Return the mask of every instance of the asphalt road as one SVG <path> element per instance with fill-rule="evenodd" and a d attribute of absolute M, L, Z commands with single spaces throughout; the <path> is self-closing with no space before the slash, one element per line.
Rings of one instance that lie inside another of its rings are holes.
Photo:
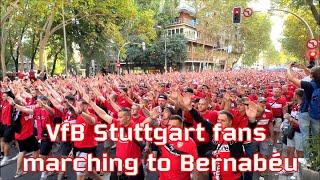
<path fill-rule="evenodd" d="M 1 167 L 0 174 L 0 180 L 13 180 L 16 170 L 16 160 L 12 160 L 8 165 Z M 36 180 L 40 179 L 41 173 L 39 172 L 31 172 L 16 179 L 19 180 Z M 265 180 L 289 180 L 290 178 L 289 176 L 277 175 L 273 173 L 266 176 L 265 175 Z M 77 179 L 76 178 L 76 173 L 69 168 L 68 169 L 67 173 L 68 179 L 73 180 Z M 146 177 L 146 180 L 157 180 L 157 174 L 153 173 L 149 173 Z M 10 155 L 10 159 L 16 156 L 17 152 L 17 149 L 11 149 Z M 48 180 L 55 180 L 57 179 L 57 175 L 53 175 L 48 177 Z M 103 177 L 104 180 L 109 180 L 109 177 L 106 173 Z M 111 153 L 113 154 L 116 152 L 112 151 Z M 296 180 L 300 180 L 299 176 Z M 257 178 L 253 178 L 258 180 L 259 178 L 255 177 Z"/>

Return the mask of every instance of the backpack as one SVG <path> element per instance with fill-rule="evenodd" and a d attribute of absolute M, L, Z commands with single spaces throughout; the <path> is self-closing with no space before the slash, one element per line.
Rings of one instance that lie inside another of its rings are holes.
<path fill-rule="evenodd" d="M 320 120 L 320 88 L 317 84 L 316 82 L 311 82 L 311 84 L 314 90 L 312 94 L 309 109 L 310 107 L 309 113 L 310 117 L 317 120 Z"/>
<path fill-rule="evenodd" d="M 15 108 L 12 113 L 12 123 L 13 129 L 15 133 L 20 133 L 22 128 L 21 123 L 21 112 L 16 110 Z"/>

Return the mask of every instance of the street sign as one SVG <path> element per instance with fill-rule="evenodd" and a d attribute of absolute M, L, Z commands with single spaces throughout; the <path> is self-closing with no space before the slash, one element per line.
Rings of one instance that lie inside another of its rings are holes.
<path fill-rule="evenodd" d="M 245 10 L 244 8 L 243 14 L 245 17 L 249 17 L 253 14 L 253 10 L 250 8 L 246 8 Z"/>
<path fill-rule="evenodd" d="M 308 40 L 306 45 L 308 49 L 316 49 L 317 48 L 319 44 L 318 40 L 314 39 L 309 39 L 311 40 Z"/>

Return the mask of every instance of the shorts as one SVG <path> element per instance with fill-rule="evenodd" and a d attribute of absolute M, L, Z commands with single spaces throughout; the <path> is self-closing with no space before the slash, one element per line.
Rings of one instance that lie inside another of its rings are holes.
<path fill-rule="evenodd" d="M 70 142 L 61 142 L 58 152 L 59 155 L 62 156 L 68 156 L 70 153 L 72 149 L 72 143 Z"/>
<path fill-rule="evenodd" d="M 33 152 L 39 150 L 39 146 L 38 142 L 34 136 L 33 135 L 28 138 L 24 140 L 17 140 L 19 148 L 19 152 Z"/>
<path fill-rule="evenodd" d="M 280 126 L 281 128 L 282 118 L 274 118 L 273 120 L 274 122 L 273 131 L 277 132 L 281 132 L 281 130 Z"/>
<path fill-rule="evenodd" d="M 0 124 L 0 138 L 3 137 L 4 133 L 4 126 L 1 122 Z"/>
<path fill-rule="evenodd" d="M 75 158 L 82 158 L 87 159 L 88 154 L 93 154 L 93 157 L 95 157 L 96 147 L 92 148 L 86 148 L 82 149 L 74 148 L 75 153 L 73 154 L 75 154 Z M 82 161 L 77 164 L 78 169 L 79 168 L 85 168 L 87 167 L 87 163 L 86 161 Z M 80 172 L 76 172 L 77 176 L 84 176 L 85 174 L 86 173 L 82 171 Z"/>
<path fill-rule="evenodd" d="M 4 132 L 3 136 L 4 140 L 5 143 L 9 143 L 13 141 L 14 139 L 14 134 L 15 134 L 13 126 L 10 126 L 4 125 Z"/>
<path fill-rule="evenodd" d="M 302 133 L 296 132 L 295 133 L 293 139 L 291 139 L 287 138 L 287 146 L 289 147 L 293 147 L 298 151 L 303 151 L 303 146 Z"/>
<path fill-rule="evenodd" d="M 108 139 L 108 141 L 107 139 L 104 143 L 104 148 L 108 149 L 112 147 L 115 143 L 112 141 Z"/>
<path fill-rule="evenodd" d="M 47 156 L 48 156 L 52 149 L 53 142 L 52 142 L 49 140 L 41 140 L 40 145 L 40 155 Z"/>
<path fill-rule="evenodd" d="M 262 142 L 256 142 L 260 153 L 261 154 L 268 157 L 269 156 L 272 154 L 273 146 L 273 144 L 269 141 L 271 140 L 266 139 L 268 140 L 266 140 Z"/>

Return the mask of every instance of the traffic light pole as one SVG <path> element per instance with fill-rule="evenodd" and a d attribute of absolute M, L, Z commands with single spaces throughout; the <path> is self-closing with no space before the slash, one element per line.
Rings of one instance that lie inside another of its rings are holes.
<path fill-rule="evenodd" d="M 304 23 L 304 24 L 308 30 L 310 38 L 310 39 L 314 39 L 314 35 L 312 30 L 309 24 L 300 16 L 292 12 L 286 10 L 278 9 L 271 9 L 267 11 L 279 11 L 284 12 L 290 14 L 294 16 Z"/>
<path fill-rule="evenodd" d="M 294 16 L 300 20 L 300 21 L 304 23 L 305 26 L 308 31 L 309 37 L 310 39 L 314 39 L 314 35 L 312 30 L 309 24 L 300 16 L 295 13 L 292 12 L 287 10 L 277 9 L 269 9 L 268 12 L 277 11 L 284 12 L 288 14 L 290 14 Z M 317 60 L 315 61 L 317 66 L 319 66 L 319 60 Z M 263 12 L 261 11 L 254 11 L 257 12 Z"/>

